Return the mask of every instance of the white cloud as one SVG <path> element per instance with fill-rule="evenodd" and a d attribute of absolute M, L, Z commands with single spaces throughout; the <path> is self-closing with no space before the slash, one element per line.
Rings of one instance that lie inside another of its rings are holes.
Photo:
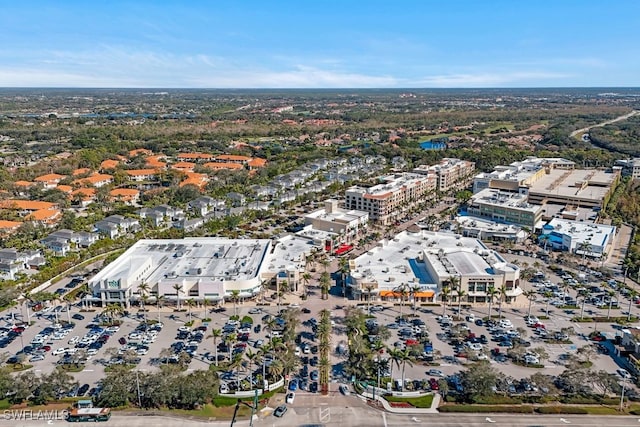
<path fill-rule="evenodd" d="M 570 78 L 572 75 L 563 73 L 543 72 L 524 72 L 490 73 L 486 72 L 477 74 L 449 74 L 429 76 L 424 77 L 414 83 L 427 87 L 440 87 L 444 88 L 463 87 L 492 87 L 510 85 L 517 86 L 524 83 L 529 84 L 540 83 L 545 81 Z"/>

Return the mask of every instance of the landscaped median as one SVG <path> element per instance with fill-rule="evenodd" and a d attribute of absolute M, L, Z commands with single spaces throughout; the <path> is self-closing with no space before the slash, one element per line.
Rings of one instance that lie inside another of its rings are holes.
<path fill-rule="evenodd" d="M 429 394 L 424 396 L 414 397 L 403 397 L 388 395 L 381 396 L 389 403 L 391 407 L 404 407 L 427 408 L 431 408 L 433 400 L 433 394 Z"/>

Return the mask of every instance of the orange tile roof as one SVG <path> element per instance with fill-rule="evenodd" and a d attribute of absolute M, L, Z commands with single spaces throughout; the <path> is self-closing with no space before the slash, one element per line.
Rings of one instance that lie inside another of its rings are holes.
<path fill-rule="evenodd" d="M 57 185 L 55 189 L 65 193 L 70 193 L 74 190 L 73 189 L 71 186 L 67 185 Z"/>
<path fill-rule="evenodd" d="M 212 154 L 204 153 L 181 153 L 176 157 L 179 159 L 201 159 L 205 160 L 214 158 Z"/>
<path fill-rule="evenodd" d="M 60 181 L 60 180 L 65 178 L 67 176 L 53 173 L 52 174 L 48 174 L 40 176 L 35 178 L 34 181 L 39 182 L 45 182 Z"/>
<path fill-rule="evenodd" d="M 114 189 L 109 192 L 110 195 L 116 197 L 134 197 L 138 195 L 139 195 L 140 191 L 135 189 L 121 188 L 123 189 Z"/>
<path fill-rule="evenodd" d="M 97 192 L 95 188 L 80 188 L 74 191 L 70 194 L 73 196 L 79 195 L 83 200 L 89 200 L 93 199 L 94 196 L 95 198 L 96 192 Z"/>
<path fill-rule="evenodd" d="M 14 185 L 20 187 L 30 187 L 36 184 L 33 182 L 26 181 L 22 180 L 14 182 Z"/>
<path fill-rule="evenodd" d="M 158 172 L 154 169 L 137 169 L 133 170 L 126 170 L 127 175 L 132 176 L 141 176 L 154 175 Z"/>
<path fill-rule="evenodd" d="M 119 164 L 120 162 L 121 161 L 108 159 L 109 160 L 105 160 L 100 164 L 101 169 L 115 169 Z"/>
<path fill-rule="evenodd" d="M 154 153 L 150 150 L 142 148 L 137 148 L 139 149 L 130 150 L 129 153 L 129 157 L 134 157 L 140 155 L 151 155 Z"/>
<path fill-rule="evenodd" d="M 99 182 L 108 181 L 113 180 L 113 176 L 108 174 L 104 174 L 94 173 L 94 174 L 88 177 L 73 181 L 73 184 L 80 185 L 84 185 L 88 184 L 90 185 L 94 185 Z"/>
<path fill-rule="evenodd" d="M 258 158 L 253 158 L 247 162 L 248 166 L 253 167 L 264 167 L 266 164 L 267 163 L 266 159 Z"/>
<path fill-rule="evenodd" d="M 73 176 L 77 176 L 87 174 L 91 172 L 91 169 L 87 168 L 78 168 L 80 169 L 75 169 L 72 173 Z"/>
<path fill-rule="evenodd" d="M 226 161 L 236 161 L 247 162 L 252 159 L 251 158 L 246 156 L 238 155 L 220 155 L 216 157 L 217 160 Z"/>
<path fill-rule="evenodd" d="M 5 220 L 0 220 L 0 229 L 3 230 L 9 230 L 18 228 L 18 227 L 23 224 L 21 222 Z"/>
<path fill-rule="evenodd" d="M 28 220 L 37 221 L 52 222 L 56 220 L 61 214 L 60 210 L 52 209 L 42 209 L 34 212 L 30 214 L 25 218 Z"/>
<path fill-rule="evenodd" d="M 34 201 L 17 199 L 10 199 L 6 200 L 0 201 L 0 208 L 21 210 L 25 210 L 34 211 L 46 209 L 52 209 L 57 205 L 49 202 L 38 201 Z"/>
<path fill-rule="evenodd" d="M 178 162 L 170 166 L 174 169 L 186 169 L 193 170 L 193 167 L 194 169 L 196 165 L 195 163 L 187 162 Z"/>
<path fill-rule="evenodd" d="M 237 163 L 221 162 L 209 162 L 202 165 L 204 168 L 215 169 L 242 169 L 244 168 L 242 164 Z"/>

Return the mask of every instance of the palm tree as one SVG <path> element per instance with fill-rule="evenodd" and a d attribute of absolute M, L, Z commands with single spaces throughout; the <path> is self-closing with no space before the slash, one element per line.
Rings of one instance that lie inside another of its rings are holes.
<path fill-rule="evenodd" d="M 73 299 L 75 299 L 70 295 L 72 294 L 66 294 L 63 298 L 64 301 L 66 305 L 67 318 L 68 324 L 72 324 L 71 319 L 70 311 Z"/>
<path fill-rule="evenodd" d="M 365 285 L 365 288 L 367 292 L 367 313 L 370 313 L 371 295 L 372 292 L 375 288 L 373 284 L 369 283 Z"/>
<path fill-rule="evenodd" d="M 234 314 L 237 318 L 238 315 L 237 308 L 237 303 L 239 302 L 240 298 L 240 291 L 238 290 L 232 290 L 230 296 L 234 306 Z"/>
<path fill-rule="evenodd" d="M 616 292 L 612 290 L 609 290 L 607 293 L 609 297 L 609 301 L 607 313 L 607 319 L 611 318 L 610 317 L 610 313 L 612 308 L 613 301 L 616 294 Z"/>
<path fill-rule="evenodd" d="M 493 302 L 495 298 L 499 293 L 499 290 L 497 289 L 492 285 L 490 285 L 487 289 L 486 295 L 488 300 L 489 305 L 488 312 L 488 319 L 491 320 L 492 316 L 492 308 Z"/>
<path fill-rule="evenodd" d="M 195 304 L 195 300 L 193 298 L 189 298 L 191 299 L 186 300 L 186 304 L 188 308 L 189 323 L 190 322 L 192 322 L 192 308 Z"/>
<path fill-rule="evenodd" d="M 305 298 L 306 298 L 308 291 L 308 286 L 312 277 L 310 273 L 306 272 L 302 274 L 301 278 L 304 284 L 304 289 L 303 294 Z"/>
<path fill-rule="evenodd" d="M 580 319 L 582 320 L 584 317 L 584 311 L 587 300 L 590 298 L 590 291 L 589 291 L 585 288 L 584 288 L 579 292 L 582 296 L 581 306 Z"/>
<path fill-rule="evenodd" d="M 543 294 L 544 297 L 546 301 L 546 305 L 545 310 L 547 317 L 549 314 L 549 307 L 550 301 L 553 296 L 553 293 L 550 291 L 545 291 Z"/>
<path fill-rule="evenodd" d="M 281 304 L 281 297 L 286 294 L 289 290 L 289 283 L 287 280 L 283 280 L 279 282 L 277 282 L 277 293 L 278 301 L 277 305 L 280 306 Z"/>
<path fill-rule="evenodd" d="M 449 287 L 445 285 L 445 286 L 442 287 L 441 292 L 440 291 L 443 307 L 443 312 L 442 316 L 444 316 L 445 315 L 447 306 L 448 298 L 450 295 L 451 291 Z"/>
<path fill-rule="evenodd" d="M 124 311 L 123 307 L 119 304 L 110 304 L 103 310 L 103 314 L 107 316 L 111 322 L 109 323 L 113 323 L 115 316 L 120 315 L 124 312 Z"/>
<path fill-rule="evenodd" d="M 144 281 L 142 281 L 138 286 L 138 291 L 141 298 L 142 305 L 142 309 L 146 312 L 146 308 L 144 299 L 143 297 L 148 295 L 150 290 L 150 288 L 149 284 Z"/>
<path fill-rule="evenodd" d="M 254 363 L 257 359 L 259 355 L 257 352 L 253 352 L 251 349 L 247 349 L 247 350 L 244 354 L 246 357 L 249 363 L 249 368 L 250 382 L 253 387 L 253 378 L 254 380 L 253 371 L 253 365 Z"/>
<path fill-rule="evenodd" d="M 405 283 L 401 283 L 401 285 L 400 285 L 393 290 L 394 294 L 398 294 L 400 297 L 400 310 L 399 315 L 402 319 L 403 315 L 403 309 L 405 298 L 405 296 L 408 296 L 409 292 L 409 286 Z"/>
<path fill-rule="evenodd" d="M 499 294 L 498 292 L 499 301 L 498 299 L 499 305 L 499 319 L 502 319 L 502 304 L 506 296 L 506 291 L 507 293 L 506 287 L 507 286 L 503 285 L 499 288 Z"/>
<path fill-rule="evenodd" d="M 416 295 L 421 291 L 421 287 L 417 285 L 413 285 L 415 286 L 411 287 L 410 292 L 413 299 L 413 307 L 414 313 L 417 309 L 417 299 Z"/>
<path fill-rule="evenodd" d="M 633 303 L 638 295 L 638 291 L 634 290 L 635 289 L 630 289 L 628 294 L 629 302 L 627 317 L 627 321 L 630 321 L 632 316 L 632 311 L 631 313 Z"/>
<path fill-rule="evenodd" d="M 467 294 L 467 292 L 462 289 L 458 289 L 457 291 L 458 307 L 458 316 L 461 316 L 461 307 L 463 296 L 464 298 Z"/>
<path fill-rule="evenodd" d="M 165 298 L 163 295 L 160 295 L 156 296 L 156 302 L 158 314 L 158 321 L 159 323 L 161 319 L 160 314 L 160 310 L 162 306 L 162 302 L 163 302 Z"/>
<path fill-rule="evenodd" d="M 177 310 L 179 310 L 181 309 L 180 302 L 180 294 L 184 292 L 182 287 L 183 286 L 177 283 L 173 285 L 173 288 L 176 292 L 176 300 Z"/>
<path fill-rule="evenodd" d="M 527 290 L 523 292 L 523 295 L 527 298 L 529 302 L 528 309 L 528 317 L 532 316 L 531 315 L 532 306 L 533 302 L 535 302 L 537 298 L 537 292 L 531 289 L 532 290 Z"/>
<path fill-rule="evenodd" d="M 212 329 L 210 337 L 213 339 L 214 348 L 215 352 L 215 366 L 218 366 L 218 339 L 223 336 L 222 335 L 222 330 L 220 329 L 216 328 Z"/>
<path fill-rule="evenodd" d="M 326 271 L 321 274 L 320 279 L 320 285 L 321 289 L 322 299 L 326 300 L 328 298 L 330 287 L 330 275 Z"/>
<path fill-rule="evenodd" d="M 343 296 L 346 296 L 346 278 L 350 271 L 349 267 L 349 263 L 347 259 L 343 257 L 344 258 L 340 258 L 339 263 L 339 269 L 341 277 L 342 290 Z"/>
<path fill-rule="evenodd" d="M 209 299 L 206 297 L 203 298 L 204 317 L 204 318 L 208 318 L 208 310 L 207 310 L 209 303 Z"/>

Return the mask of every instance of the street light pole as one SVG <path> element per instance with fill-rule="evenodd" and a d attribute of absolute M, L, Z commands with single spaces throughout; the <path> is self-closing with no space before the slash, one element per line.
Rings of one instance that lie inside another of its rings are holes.
<path fill-rule="evenodd" d="M 619 410 L 621 411 L 623 410 L 624 402 L 624 397 L 625 389 L 627 381 L 627 377 L 625 376 L 623 379 L 622 389 L 621 394 L 620 405 Z"/>
<path fill-rule="evenodd" d="M 137 390 L 138 404 L 140 409 L 142 408 L 141 401 L 140 385 L 139 380 L 139 372 L 140 371 L 136 370 L 136 376 Z"/>

